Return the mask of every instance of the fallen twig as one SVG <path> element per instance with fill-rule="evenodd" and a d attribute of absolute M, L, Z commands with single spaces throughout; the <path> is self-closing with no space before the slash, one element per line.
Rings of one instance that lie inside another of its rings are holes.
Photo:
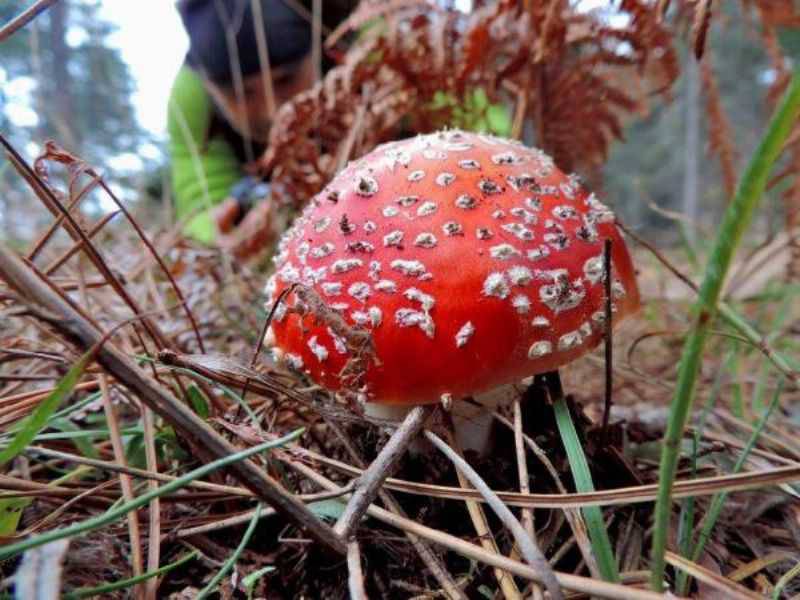
<path fill-rule="evenodd" d="M 26 25 L 40 14 L 56 3 L 59 0 L 37 0 L 34 4 L 9 22 L 0 30 L 0 43 L 2 43 L 17 31 Z"/>
<path fill-rule="evenodd" d="M 545 585 L 553 600 L 562 600 L 563 596 L 560 585 L 546 558 L 539 548 L 534 539 L 528 536 L 520 523 L 510 510 L 497 496 L 470 465 L 437 436 L 429 431 L 425 431 L 425 437 L 445 455 L 463 473 L 505 525 L 511 532 L 524 558 L 537 572 L 539 581 Z"/>
<path fill-rule="evenodd" d="M 357 482 L 355 491 L 334 528 L 334 532 L 346 539 L 354 533 L 358 523 L 368 507 L 375 498 L 381 485 L 392 473 L 411 442 L 415 438 L 437 406 L 438 405 L 427 405 L 416 407 L 410 411 L 400 426 L 395 431 L 372 463 Z"/>
<path fill-rule="evenodd" d="M 351 600 L 367 600 L 368 597 L 364 587 L 364 578 L 361 564 L 359 544 L 354 540 L 348 541 L 347 557 L 348 575 L 348 588 Z"/>

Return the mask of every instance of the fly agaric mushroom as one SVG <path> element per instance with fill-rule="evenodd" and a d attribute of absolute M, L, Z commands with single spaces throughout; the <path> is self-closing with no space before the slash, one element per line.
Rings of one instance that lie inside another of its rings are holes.
<path fill-rule="evenodd" d="M 265 289 L 272 303 L 291 284 L 302 284 L 326 304 L 338 327 L 308 304 L 308 293 L 277 308 L 270 332 L 282 360 L 330 390 L 359 392 L 371 416 L 402 416 L 395 408 L 451 400 L 457 418 L 460 398 L 472 397 L 477 400 L 532 375 L 553 371 L 597 347 L 604 335 L 604 239 L 612 239 L 612 306 L 615 324 L 638 308 L 639 298 L 632 262 L 611 211 L 579 184 L 577 177 L 562 173 L 545 153 L 505 139 L 452 130 L 383 145 L 346 167 L 307 207 L 283 238 L 275 259 L 277 270 Z M 341 326 L 370 335 L 371 355 L 360 363 L 358 377 L 352 378 L 353 346 L 345 341 Z"/>

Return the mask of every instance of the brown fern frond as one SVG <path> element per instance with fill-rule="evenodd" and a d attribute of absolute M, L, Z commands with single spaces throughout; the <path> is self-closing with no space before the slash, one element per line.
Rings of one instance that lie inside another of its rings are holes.
<path fill-rule="evenodd" d="M 773 27 L 782 26 L 780 27 L 795 28 L 800 27 L 800 6 L 795 2 L 788 1 L 764 0 L 749 0 L 757 7 L 761 21 L 765 25 Z"/>
<path fill-rule="evenodd" d="M 379 24 L 363 30 L 340 66 L 332 70 L 323 81 L 282 108 L 274 123 L 269 149 L 259 165 L 271 174 L 274 191 L 285 201 L 301 204 L 333 177 L 342 156 L 354 157 L 383 141 L 416 132 L 424 132 L 453 122 L 455 114 L 463 115 L 474 90 L 482 89 L 492 102 L 503 102 L 510 89 L 520 106 L 521 118 L 533 120 L 539 146 L 551 153 L 563 169 L 592 168 L 604 162 L 611 141 L 622 137 L 623 119 L 640 108 L 643 95 L 632 96 L 625 90 L 646 88 L 666 94 L 680 71 L 669 31 L 658 21 L 650 3 L 643 0 L 622 0 L 618 11 L 628 17 L 626 27 L 614 28 L 596 14 L 577 11 L 565 0 L 522 4 L 514 0 L 487 2 L 468 14 L 418 0 L 394 0 L 390 2 L 364 2 L 350 18 L 347 27 L 357 27 L 380 18 Z M 357 140 L 349 131 L 357 121 L 359 130 Z M 624 71 L 625 77 L 613 76 Z"/>
<path fill-rule="evenodd" d="M 670 0 L 659 0 L 656 8 L 656 12 L 660 21 L 663 21 L 669 8 Z"/>
<path fill-rule="evenodd" d="M 712 0 L 698 0 L 696 5 L 692 27 L 692 34 L 694 54 L 697 60 L 701 59 L 703 55 L 706 43 L 706 39 L 711 21 L 711 16 Z"/>
<path fill-rule="evenodd" d="M 789 83 L 792 74 L 789 62 L 784 55 L 777 37 L 776 28 L 781 26 L 790 27 L 800 27 L 800 10 L 791 3 L 777 3 L 766 0 L 753 0 L 762 25 L 760 34 L 763 45 L 769 57 L 774 78 L 767 95 L 768 102 L 773 106 L 778 103 Z M 800 171 L 800 125 L 795 125 L 793 132 L 788 141 L 786 151 L 789 157 L 788 164 L 769 182 L 771 187 L 790 177 L 794 176 L 789 186 L 782 194 L 785 215 L 784 220 L 784 229 L 788 237 L 790 255 L 785 274 L 786 282 L 800 282 L 800 177 L 797 176 Z"/>
<path fill-rule="evenodd" d="M 719 158 L 724 188 L 728 199 L 732 198 L 736 186 L 737 176 L 735 165 L 736 161 L 735 143 L 732 126 L 724 108 L 711 61 L 711 56 L 707 55 L 705 60 L 701 62 L 700 69 L 702 87 L 705 99 L 706 111 L 708 119 L 709 142 L 711 151 L 716 153 Z"/>

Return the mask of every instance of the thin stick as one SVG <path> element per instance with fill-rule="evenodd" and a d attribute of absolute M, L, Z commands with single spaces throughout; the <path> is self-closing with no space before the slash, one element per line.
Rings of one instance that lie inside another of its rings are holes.
<path fill-rule="evenodd" d="M 35 261 L 40 253 L 45 247 L 54 234 L 63 226 L 65 218 L 62 214 L 56 216 L 47 229 L 34 244 L 33 248 L 26 254 L 29 261 Z M 90 192 L 96 188 L 97 184 L 97 180 L 92 180 L 77 194 L 71 197 L 65 208 L 69 212 L 76 210 L 81 201 L 88 196 Z M 78 239 L 78 244 L 83 245 Z"/>
<path fill-rule="evenodd" d="M 438 405 L 418 406 L 411 410 L 402 423 L 395 431 L 372 463 L 356 483 L 356 489 L 334 528 L 334 532 L 345 539 L 353 535 L 361 518 L 376 496 L 380 487 L 392 473 L 411 442 L 415 438 Z"/>
<path fill-rule="evenodd" d="M 520 577 L 544 584 L 541 572 L 520 562 L 501 555 L 491 553 L 476 545 L 446 533 L 394 514 L 372 504 L 368 509 L 368 514 L 382 522 L 441 546 L 471 559 L 506 570 Z M 557 583 L 567 589 L 592 596 L 618 600 L 664 600 L 664 596 L 653 592 L 560 572 L 554 572 Z M 286 459 L 286 463 L 295 470 L 326 489 L 336 491 L 342 489 L 310 467 L 300 462 Z"/>
<path fill-rule="evenodd" d="M 294 284 L 281 292 L 276 300 L 273 304 L 270 311 L 265 320 L 259 335 L 250 363 L 249 367 L 252 371 L 255 367 L 263 346 L 267 331 L 280 304 L 285 301 L 286 297 L 295 290 L 296 285 Z M 240 397 L 242 401 L 237 409 L 237 417 L 241 417 L 241 411 L 244 405 L 246 395 L 252 379 L 246 377 L 244 383 Z"/>
<path fill-rule="evenodd" d="M 55 215 L 63 215 L 67 222 L 64 227 L 70 234 L 83 241 L 86 254 L 100 273 L 108 282 L 134 314 L 142 314 L 137 302 L 131 296 L 126 288 L 113 273 L 73 216 L 58 200 L 50 189 L 44 185 L 31 167 L 1 133 L 0 143 L 6 150 L 9 157 L 22 176 L 26 178 L 36 190 L 41 193 L 36 195 L 42 200 Z M 169 342 L 153 321 L 148 318 L 143 318 L 142 323 L 153 341 L 163 347 L 169 347 Z"/>
<path fill-rule="evenodd" d="M 44 273 L 49 276 L 53 274 L 68 260 L 84 247 L 83 240 L 78 240 L 71 247 L 44 269 Z M 92 227 L 87 233 L 87 237 L 91 239 L 110 221 L 120 213 L 119 209 L 111 212 L 100 219 Z"/>
<path fill-rule="evenodd" d="M 110 524 L 124 517 L 126 513 L 148 504 L 154 494 L 149 491 L 135 498 L 132 502 L 116 503 L 108 510 L 88 519 L 81 521 L 12 543 L 0 546 L 0 560 L 5 560 L 21 554 L 30 549 L 42 546 L 56 540 L 79 535 L 93 531 Z M 156 492 L 161 495 L 172 493 L 185 486 L 188 481 L 205 476 L 232 463 L 246 459 L 266 450 L 273 449 L 297 438 L 305 431 L 301 428 L 280 438 L 239 451 L 205 464 L 183 475 L 172 482 L 162 487 Z"/>
<path fill-rule="evenodd" d="M 530 492 L 529 481 L 529 476 L 526 458 L 522 428 L 522 418 L 520 402 L 518 397 L 515 397 L 513 405 L 514 413 L 514 429 L 515 447 L 517 460 L 519 484 L 520 492 L 526 494 Z M 530 537 L 533 538 L 535 534 L 534 529 L 534 521 L 532 509 L 528 508 L 523 508 L 521 512 L 521 519 L 523 526 Z"/>
<path fill-rule="evenodd" d="M 101 187 L 112 199 L 134 229 L 138 236 L 169 282 L 178 299 L 179 303 L 187 317 L 191 326 L 200 351 L 201 353 L 205 353 L 204 343 L 199 331 L 197 322 L 192 312 L 180 287 L 174 277 L 171 270 L 167 267 L 162 258 L 146 234 L 137 221 L 111 189 L 100 176 L 92 171 L 89 172 L 96 177 Z"/>
<path fill-rule="evenodd" d="M 219 530 L 247 523 L 249 523 L 257 509 L 252 510 L 226 518 L 201 525 L 176 531 L 169 534 L 179 538 L 184 538 Z M 351 491 L 351 486 L 347 486 L 339 492 L 324 492 L 313 494 L 307 494 L 299 496 L 304 502 L 310 502 L 335 498 L 345 495 Z M 263 518 L 275 515 L 276 511 L 270 508 L 264 508 L 260 514 L 260 518 Z"/>
<path fill-rule="evenodd" d="M 367 86 L 362 96 L 362 101 L 358 106 L 354 117 L 353 124 L 350 128 L 348 134 L 343 143 L 338 150 L 336 171 L 339 172 L 344 169 L 353 151 L 358 137 L 362 132 L 367 111 L 369 100 L 368 96 L 370 90 Z"/>
<path fill-rule="evenodd" d="M 612 403 L 613 379 L 613 354 L 612 331 L 612 295 L 611 291 L 612 277 L 612 265 L 611 256 L 612 242 L 611 238 L 606 238 L 604 245 L 604 276 L 605 312 L 604 335 L 605 365 L 605 401 L 603 419 L 603 433 L 604 441 L 607 441 L 608 428 Z"/>
<path fill-rule="evenodd" d="M 772 362 L 774 366 L 790 379 L 796 387 L 800 388 L 800 372 L 793 368 L 781 352 L 775 350 L 768 342 L 766 338 L 755 329 L 732 308 L 726 302 L 719 302 L 717 308 L 721 317 L 732 327 L 738 331 L 768 359 Z M 617 226 L 636 242 L 647 250 L 663 265 L 689 288 L 696 293 L 699 293 L 699 287 L 678 269 L 654 246 L 618 221 Z"/>
<path fill-rule="evenodd" d="M 600 579 L 601 575 L 592 548 L 585 521 L 579 509 L 564 507 L 564 516 L 572 529 L 574 538 L 583 557 L 584 561 L 593 577 Z M 557 488 L 562 495 L 568 493 L 552 463 L 545 453 L 535 442 L 531 437 L 526 434 L 522 433 L 522 440 L 540 461 L 551 476 Z M 495 411 L 492 416 L 510 429 L 514 429 L 514 425 L 504 417 Z"/>
<path fill-rule="evenodd" d="M 0 43 L 2 43 L 17 31 L 26 25 L 40 14 L 56 3 L 59 0 L 39 0 L 22 13 L 5 25 L 0 31 Z"/>
<path fill-rule="evenodd" d="M 361 565 L 359 544 L 354 540 L 348 542 L 347 560 L 348 572 L 348 588 L 351 600 L 367 600 L 368 597 L 364 587 L 364 577 Z"/>
<path fill-rule="evenodd" d="M 160 560 L 160 500 L 155 495 L 148 508 L 149 518 L 148 545 L 148 571 L 154 571 L 158 569 Z M 144 434 L 144 443 L 147 468 L 149 472 L 158 473 L 157 457 L 155 447 L 155 428 L 153 412 L 145 406 L 141 406 Z M 146 584 L 146 599 L 155 600 L 159 578 L 150 578 Z M 155 494 L 159 487 L 157 480 L 149 479 L 146 485 L 149 491 Z"/>
<path fill-rule="evenodd" d="M 57 388 L 53 387 L 49 387 L 26 392 L 22 392 L 2 398 L 0 398 L 0 406 L 15 405 L 22 402 L 29 401 L 37 403 L 53 392 Z M 73 391 L 95 391 L 98 386 L 98 380 L 92 380 L 76 384 Z"/>
<path fill-rule="evenodd" d="M 554 509 L 618 506 L 651 502 L 657 497 L 658 484 L 642 484 L 634 486 L 582 493 L 536 494 L 523 495 L 517 492 L 497 492 L 498 496 L 509 506 Z M 674 498 L 711 495 L 722 491 L 731 492 L 746 491 L 800 481 L 800 463 L 794 462 L 786 466 L 734 474 L 730 474 L 675 481 Z M 388 478 L 385 487 L 403 493 L 462 501 L 466 497 L 485 502 L 477 491 L 448 486 L 418 483 L 400 479 Z M 321 462 L 335 470 L 357 476 L 361 471 L 356 467 L 331 459 L 294 445 L 292 451 Z"/>
<path fill-rule="evenodd" d="M 797 563 L 779 579 L 774 588 L 772 596 L 773 600 L 779 600 L 782 596 L 785 587 L 800 574 L 800 563 Z M 797 598 L 796 594 L 793 598 Z"/>
<path fill-rule="evenodd" d="M 273 86 L 271 71 L 271 67 L 265 29 L 261 24 L 263 23 L 262 3 L 258 0 L 251 0 L 251 10 L 253 15 L 254 29 L 256 35 L 257 49 L 261 71 L 262 81 L 264 88 L 265 101 L 267 114 L 270 118 L 274 117 L 276 110 L 276 103 Z"/>
<path fill-rule="evenodd" d="M 722 597 L 729 598 L 732 600 L 763 600 L 763 596 L 747 589 L 743 586 L 738 584 L 691 561 L 668 550 L 665 554 L 665 560 L 674 567 L 688 572 L 694 577 L 724 594 Z"/>
<path fill-rule="evenodd" d="M 527 80 L 517 91 L 514 116 L 512 125 L 511 136 L 512 138 L 521 140 L 525 118 L 528 108 L 528 94 L 530 75 L 529 73 L 525 75 Z"/>
<path fill-rule="evenodd" d="M 39 454 L 77 464 L 92 466 L 96 468 L 124 474 L 145 479 L 152 479 L 165 483 L 173 481 L 175 477 L 161 473 L 156 473 L 131 467 L 124 464 L 119 464 L 81 456 L 36 446 L 30 446 L 23 451 L 27 454 Z M 196 480 L 186 486 L 222 494 L 227 494 L 236 497 L 253 497 L 253 493 L 246 488 L 222 485 Z"/>
<path fill-rule="evenodd" d="M 232 84 L 236 99 L 241 105 L 245 105 L 244 78 L 241 66 L 241 62 L 236 37 L 242 26 L 245 15 L 246 5 L 238 3 L 230 3 L 223 0 L 213 0 L 217 15 L 224 28 L 224 37 L 229 58 L 230 71 L 232 78 Z M 255 159 L 250 119 L 245 118 L 240 124 L 244 141 L 245 163 L 252 163 Z M 228 8 L 232 10 L 229 14 Z"/>
<path fill-rule="evenodd" d="M 97 350 L 97 361 L 125 387 L 155 412 L 186 435 L 193 438 L 213 455 L 220 458 L 236 453 L 236 448 L 185 405 L 168 392 L 155 380 L 144 373 L 134 361 L 111 345 L 105 345 Z M 33 273 L 18 256 L 0 244 L 0 277 L 19 294 L 42 307 L 46 312 L 60 316 L 58 320 L 51 321 L 50 325 L 84 349 L 95 346 L 104 336 L 81 314 Z M 342 555 L 346 554 L 346 545 L 329 527 L 252 461 L 244 460 L 230 465 L 229 470 L 243 484 L 298 526 L 307 530 L 312 537 L 328 548 Z"/>
<path fill-rule="evenodd" d="M 548 590 L 553 600 L 563 600 L 564 597 L 559 583 L 546 558 L 532 538 L 528 536 L 522 526 L 510 510 L 488 486 L 472 467 L 437 436 L 433 433 L 426 430 L 425 437 L 432 443 L 464 474 L 475 489 L 483 496 L 487 503 L 511 532 L 525 560 L 532 566 L 539 576 L 538 578 Z"/>
<path fill-rule="evenodd" d="M 101 390 L 101 395 L 115 461 L 123 466 L 127 463 L 118 422 L 110 396 L 110 390 L 105 375 L 101 374 L 99 378 Z M 136 511 L 131 511 L 127 515 L 129 534 L 131 545 L 131 559 L 134 576 L 140 576 L 143 572 L 141 536 L 139 526 L 138 515 Z M 131 479 L 129 475 L 120 472 L 119 477 L 120 486 L 124 500 L 129 503 L 134 497 Z M 137 584 L 137 597 L 144 593 L 144 586 Z"/>
<path fill-rule="evenodd" d="M 312 5 L 313 16 L 312 21 L 312 50 L 311 59 L 313 63 L 314 75 L 314 82 L 317 83 L 321 80 L 322 76 L 322 0 L 313 0 Z"/>
<path fill-rule="evenodd" d="M 500 551 L 486 519 L 485 513 L 479 502 L 465 498 L 465 503 L 480 544 L 486 551 L 499 555 Z M 503 569 L 496 568 L 492 570 L 504 597 L 508 600 L 522 600 L 522 595 L 512 575 Z M 463 452 L 453 432 L 452 421 L 448 433 L 448 442 L 458 456 L 463 459 Z M 473 489 L 468 478 L 458 468 L 456 471 L 459 485 L 466 490 Z"/>

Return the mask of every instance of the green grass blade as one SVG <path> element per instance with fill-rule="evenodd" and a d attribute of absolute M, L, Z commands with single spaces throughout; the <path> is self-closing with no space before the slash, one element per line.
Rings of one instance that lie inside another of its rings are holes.
<path fill-rule="evenodd" d="M 0 548 L 0 560 L 4 560 L 23 552 L 28 549 L 42 545 L 52 541 L 85 533 L 97 529 L 123 517 L 129 512 L 147 504 L 153 499 L 176 491 L 196 479 L 203 477 L 216 470 L 264 451 L 281 446 L 296 439 L 303 433 L 305 429 L 301 428 L 276 440 L 263 443 L 206 464 L 130 501 L 114 507 L 102 514 L 67 527 L 50 531 Z"/>
<path fill-rule="evenodd" d="M 77 438 L 98 438 L 107 439 L 110 434 L 108 429 L 79 429 L 73 431 L 42 433 L 37 435 L 30 441 L 34 442 L 58 440 L 73 440 Z M 122 435 L 127 435 L 138 434 L 142 432 L 142 427 L 133 427 L 120 430 Z"/>
<path fill-rule="evenodd" d="M 41 430 L 45 428 L 52 415 L 65 399 L 70 395 L 94 353 L 93 349 L 85 354 L 72 366 L 64 377 L 59 382 L 56 387 L 37 407 L 32 414 L 23 421 L 12 441 L 0 453 L 0 466 L 4 465 L 23 451 L 34 439 Z"/>
<path fill-rule="evenodd" d="M 788 90 L 770 123 L 767 131 L 755 152 L 724 215 L 700 289 L 693 328 L 686 340 L 680 362 L 677 383 L 664 438 L 659 473 L 659 491 L 655 509 L 655 520 L 651 556 L 651 588 L 662 592 L 665 570 L 665 559 L 672 507 L 672 488 L 677 469 L 680 443 L 694 396 L 696 381 L 706 341 L 716 313 L 722 287 L 736 249 L 764 192 L 771 169 L 779 156 L 800 112 L 800 73 L 795 73 Z"/>
<path fill-rule="evenodd" d="M 0 500 L 0 538 L 13 536 L 16 532 L 24 509 L 33 502 L 33 498 L 9 498 L 11 499 Z"/>
<path fill-rule="evenodd" d="M 210 385 L 217 387 L 228 397 L 241 406 L 248 416 L 251 422 L 255 423 L 259 420 L 250 406 L 245 402 L 243 398 L 229 387 L 221 383 L 190 369 L 169 365 L 165 365 L 150 357 L 144 356 L 137 356 L 136 359 L 144 362 L 153 362 L 157 363 L 161 366 L 175 372 L 184 374 L 190 377 L 196 378 Z"/>
<path fill-rule="evenodd" d="M 74 403 L 64 408 L 59 410 L 53 414 L 53 418 L 59 418 L 67 416 L 82 409 L 101 397 L 102 392 L 98 391 L 87 396 L 81 400 Z"/>
<path fill-rule="evenodd" d="M 203 419 L 208 419 L 210 413 L 208 400 L 198 386 L 193 382 L 187 386 L 187 395 L 195 413 Z"/>
<path fill-rule="evenodd" d="M 692 496 L 685 499 L 681 504 L 681 511 L 679 517 L 679 522 L 677 538 L 679 551 L 682 556 L 689 556 L 691 553 L 692 537 L 692 533 L 694 529 L 695 509 L 695 497 Z M 693 438 L 693 444 L 690 469 L 692 478 L 696 477 L 697 467 L 697 460 L 699 445 L 699 432 Z M 676 588 L 680 589 L 680 583 Z"/>
<path fill-rule="evenodd" d="M 262 505 L 258 504 L 254 514 L 238 546 L 203 590 L 197 595 L 197 600 L 203 600 L 213 593 L 220 582 L 234 565 L 249 542 L 255 529 L 261 514 Z"/>
<path fill-rule="evenodd" d="M 764 362 L 761 367 L 759 376 L 754 387 L 751 402 L 751 410 L 754 415 L 762 414 L 766 408 L 763 399 L 769 378 L 770 372 L 770 363 Z M 790 297 L 786 297 L 782 301 L 769 326 L 767 331 L 774 332 L 768 336 L 769 342 L 773 341 L 778 332 L 782 331 L 794 305 L 796 298 Z M 770 309 L 773 308 L 766 303 L 763 304 Z"/>
<path fill-rule="evenodd" d="M 266 574 L 275 571 L 275 567 L 271 566 L 266 566 L 246 576 L 241 580 L 247 592 L 247 600 L 252 600 L 255 588 L 255 586 L 262 577 Z"/>
<path fill-rule="evenodd" d="M 697 542 L 692 548 L 680 546 L 681 554 L 694 562 L 698 561 L 726 499 L 728 493 L 722 492 L 713 496 L 702 525 Z M 753 432 L 733 468 L 733 473 L 738 473 L 755 445 L 769 417 L 777 405 L 782 392 L 785 380 L 781 379 L 770 404 L 764 411 L 762 417 L 756 425 Z M 690 581 L 688 572 L 682 571 L 677 574 L 675 589 L 679 596 L 686 595 Z M 702 436 L 706 419 L 714 404 L 714 400 L 710 398 L 706 403 L 694 438 L 697 444 Z M 717 381 L 725 371 L 725 365 L 718 374 Z M 693 496 L 687 500 L 694 500 Z"/>
<path fill-rule="evenodd" d="M 733 414 L 740 419 L 746 418 L 744 401 L 742 387 L 740 380 L 741 360 L 741 352 L 736 352 L 733 356 L 730 369 L 732 382 L 731 389 L 731 401 Z"/>
<path fill-rule="evenodd" d="M 718 307 L 719 314 L 722 319 L 746 338 L 749 342 L 755 346 L 759 346 L 763 340 L 761 334 L 752 326 L 747 321 L 728 305 L 724 303 L 720 303 Z M 776 367 L 784 373 L 790 374 L 799 367 L 785 355 L 774 349 L 767 357 Z"/>
<path fill-rule="evenodd" d="M 129 588 L 148 579 L 162 575 L 179 567 L 198 556 L 199 551 L 193 551 L 178 560 L 154 570 L 126 579 L 90 588 L 81 588 L 63 595 L 64 600 L 78 600 L 95 596 L 100 596 L 117 590 Z"/>
<path fill-rule="evenodd" d="M 691 560 L 697 563 L 703 551 L 724 505 L 729 492 L 721 492 L 714 495 L 704 519 L 703 524 L 696 543 L 691 554 Z M 781 379 L 774 393 L 770 404 L 764 411 L 732 470 L 733 474 L 739 473 L 743 467 L 772 413 L 777 405 L 784 386 L 784 379 Z M 679 595 L 685 593 L 685 590 L 678 590 Z"/>
<path fill-rule="evenodd" d="M 776 584 L 771 597 L 774 600 L 780 600 L 783 596 L 784 590 L 789 583 L 800 574 L 800 561 L 795 566 L 783 575 Z"/>
<path fill-rule="evenodd" d="M 578 492 L 591 492 L 595 490 L 588 464 L 565 399 L 561 398 L 554 403 L 555 416 L 560 435 L 565 447 L 576 488 Z M 616 561 L 600 507 L 588 507 L 582 509 L 592 547 L 600 572 L 605 580 L 612 582 L 620 581 Z"/>
<path fill-rule="evenodd" d="M 691 241 L 694 233 L 689 231 L 689 228 L 684 221 L 677 221 L 681 244 L 682 248 L 686 254 L 686 257 L 692 270 L 697 270 L 699 267 L 699 262 L 697 252 L 694 245 Z"/>
<path fill-rule="evenodd" d="M 86 438 L 82 436 L 77 436 L 70 439 L 80 454 L 87 457 L 97 459 L 100 457 L 98 452 L 90 441 Z M 71 433 L 80 432 L 81 428 L 67 418 L 52 418 L 49 423 L 49 428 L 66 433 Z"/>

